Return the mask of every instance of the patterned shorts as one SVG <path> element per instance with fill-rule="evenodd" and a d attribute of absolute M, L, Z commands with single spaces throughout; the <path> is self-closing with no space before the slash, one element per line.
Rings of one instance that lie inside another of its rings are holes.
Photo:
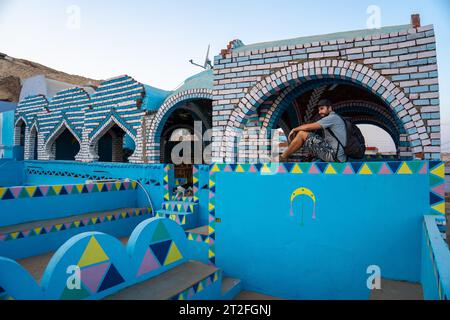
<path fill-rule="evenodd" d="M 312 154 L 315 157 L 325 162 L 340 162 L 335 159 L 336 152 L 330 144 L 324 140 L 324 138 L 314 133 L 310 132 L 307 138 L 302 147 L 305 150 Z"/>

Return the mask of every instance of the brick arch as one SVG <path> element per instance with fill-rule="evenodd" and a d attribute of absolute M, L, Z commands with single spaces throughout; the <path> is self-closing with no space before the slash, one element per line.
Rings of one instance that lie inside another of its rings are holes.
<path fill-rule="evenodd" d="M 326 59 L 296 64 L 281 69 L 273 73 L 262 80 L 253 87 L 247 93 L 240 101 L 231 114 L 225 130 L 225 136 L 222 141 L 220 158 L 236 159 L 236 147 L 231 151 L 225 151 L 230 143 L 234 145 L 235 140 L 240 134 L 245 126 L 247 115 L 254 113 L 264 101 L 271 96 L 280 92 L 284 89 L 291 87 L 295 87 L 312 79 L 322 79 L 327 78 L 348 80 L 359 85 L 380 97 L 394 112 L 401 120 L 406 131 L 411 131 L 418 132 L 416 122 L 422 120 L 419 113 L 419 119 L 415 122 L 410 118 L 417 113 L 412 103 L 396 85 L 376 71 L 372 70 L 368 67 L 358 63 L 341 60 Z M 429 145 L 429 137 L 427 132 L 410 142 L 412 146 L 421 146 Z M 420 153 L 423 148 L 415 148 L 415 153 Z"/>
<path fill-rule="evenodd" d="M 65 129 L 69 130 L 74 137 L 75 137 L 78 142 L 80 146 L 80 153 L 81 151 L 82 141 L 81 139 L 75 131 L 67 122 L 66 120 L 63 120 L 55 130 L 49 135 L 44 143 L 43 152 L 45 160 L 52 160 L 55 158 L 55 154 L 53 154 L 52 150 L 52 146 L 58 137 L 62 134 Z"/>
<path fill-rule="evenodd" d="M 136 136 L 118 119 L 119 115 L 110 115 L 107 119 L 105 123 L 99 128 L 98 128 L 89 140 L 88 147 L 89 159 L 98 159 L 97 148 L 98 141 L 115 125 L 121 128 L 125 133 L 131 137 L 137 147 Z M 129 156 L 132 157 L 136 150 Z"/>
<path fill-rule="evenodd" d="M 164 126 L 167 120 L 176 109 L 183 104 L 193 100 L 205 99 L 213 101 L 213 94 L 212 90 L 204 88 L 205 89 L 193 89 L 180 92 L 170 97 L 163 103 L 154 116 L 151 121 L 148 139 L 149 144 L 153 147 L 149 156 L 151 162 L 159 162 L 160 152 L 160 148 L 159 143 Z"/>

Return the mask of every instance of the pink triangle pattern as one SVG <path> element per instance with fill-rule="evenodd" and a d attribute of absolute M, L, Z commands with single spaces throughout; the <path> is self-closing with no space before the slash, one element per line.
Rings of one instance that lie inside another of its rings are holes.
<path fill-rule="evenodd" d="M 318 174 L 319 172 L 319 171 L 315 165 L 313 164 L 311 164 L 311 166 L 308 172 L 308 173 L 313 174 Z"/>
<path fill-rule="evenodd" d="M 41 191 L 41 192 L 44 196 L 46 195 L 49 189 L 49 186 L 41 186 L 39 187 Z"/>
<path fill-rule="evenodd" d="M 18 197 L 23 188 L 21 187 L 11 187 L 10 190 L 13 194 L 15 198 L 19 198 Z"/>
<path fill-rule="evenodd" d="M 343 172 L 343 174 L 353 174 L 353 171 L 350 165 L 351 164 L 347 164 Z"/>
<path fill-rule="evenodd" d="M 385 163 L 383 163 L 378 173 L 379 174 L 392 174 L 390 169 L 389 169 Z"/>
<path fill-rule="evenodd" d="M 440 184 L 442 185 L 437 186 L 432 189 L 432 191 L 439 195 L 443 197 L 445 196 L 445 184 Z"/>
<path fill-rule="evenodd" d="M 93 293 L 97 292 L 98 287 L 103 278 L 104 274 L 112 262 L 108 261 L 106 262 L 91 266 L 81 269 L 81 279 L 83 283 Z"/>
<path fill-rule="evenodd" d="M 148 247 L 142 261 L 140 267 L 138 271 L 137 276 L 140 276 L 144 274 L 154 270 L 160 267 L 159 263 L 152 253 Z"/>
<path fill-rule="evenodd" d="M 419 174 L 427 174 L 428 170 L 428 165 L 426 162 L 422 167 L 420 171 L 419 170 Z"/>
<path fill-rule="evenodd" d="M 257 172 L 257 170 L 254 165 L 251 165 L 249 169 L 249 172 L 253 173 Z"/>
<path fill-rule="evenodd" d="M 73 189 L 74 185 L 66 185 L 65 187 L 68 193 L 71 193 Z"/>

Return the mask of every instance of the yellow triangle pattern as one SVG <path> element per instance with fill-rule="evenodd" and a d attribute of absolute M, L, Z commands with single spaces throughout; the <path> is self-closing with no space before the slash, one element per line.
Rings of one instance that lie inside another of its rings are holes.
<path fill-rule="evenodd" d="M 403 162 L 403 163 L 397 173 L 398 174 L 412 174 L 412 172 L 410 168 L 409 167 L 406 162 Z"/>
<path fill-rule="evenodd" d="M 245 171 L 242 167 L 241 165 L 238 165 L 236 168 L 235 172 L 242 173 L 246 172 Z"/>
<path fill-rule="evenodd" d="M 444 163 L 443 163 L 438 166 L 438 167 L 433 169 L 432 171 L 431 169 L 431 173 L 441 178 L 444 178 L 445 176 L 445 168 Z"/>
<path fill-rule="evenodd" d="M 78 184 L 76 185 L 76 189 L 77 189 L 80 194 L 82 190 L 84 185 L 80 184 Z"/>
<path fill-rule="evenodd" d="M 213 187 L 215 184 L 215 182 L 214 181 L 210 179 L 209 182 L 209 187 Z"/>
<path fill-rule="evenodd" d="M 208 250 L 208 257 L 211 258 L 215 256 L 214 252 L 212 250 Z"/>
<path fill-rule="evenodd" d="M 55 191 L 55 193 L 59 195 L 60 191 L 61 191 L 62 187 L 61 185 L 54 185 L 53 188 Z"/>
<path fill-rule="evenodd" d="M 7 189 L 8 188 L 0 188 L 0 198 L 4 195 Z"/>
<path fill-rule="evenodd" d="M 220 170 L 218 166 L 217 165 L 216 163 L 211 170 L 212 173 L 219 172 Z"/>
<path fill-rule="evenodd" d="M 176 245 L 174 241 L 173 240 L 168 254 L 164 263 L 164 265 L 167 265 L 175 262 L 182 259 L 183 257 L 181 253 Z"/>
<path fill-rule="evenodd" d="M 336 170 L 334 168 L 331 164 L 328 164 L 326 171 L 325 169 L 325 174 L 337 174 Z"/>
<path fill-rule="evenodd" d="M 55 227 L 58 231 L 60 231 L 62 227 L 62 224 L 56 224 Z"/>
<path fill-rule="evenodd" d="M 77 264 L 80 268 L 83 267 L 94 264 L 109 260 L 109 258 L 104 251 L 94 236 L 93 235 L 90 239 L 88 244 L 80 259 Z"/>
<path fill-rule="evenodd" d="M 264 164 L 261 170 L 262 173 L 271 173 L 271 171 L 269 167 L 266 165 L 268 164 Z"/>
<path fill-rule="evenodd" d="M 372 172 L 366 163 L 365 163 L 361 169 L 360 168 L 359 174 L 371 175 L 372 173 Z"/>
<path fill-rule="evenodd" d="M 445 210 L 445 203 L 443 202 L 440 203 L 433 206 L 432 205 L 432 209 L 436 210 L 437 211 L 442 214 L 444 214 Z"/>
<path fill-rule="evenodd" d="M 200 282 L 197 289 L 197 293 L 201 292 L 201 290 L 202 292 L 204 288 L 201 282 Z"/>
<path fill-rule="evenodd" d="M 37 188 L 36 186 L 29 186 L 24 188 L 26 189 L 26 190 L 30 197 L 32 197 L 34 193 Z M 1 198 L 1 194 L 0 196 Z"/>
<path fill-rule="evenodd" d="M 304 173 L 303 172 L 299 166 L 297 165 L 299 164 L 295 164 L 292 170 L 291 169 L 291 173 L 298 174 Z"/>

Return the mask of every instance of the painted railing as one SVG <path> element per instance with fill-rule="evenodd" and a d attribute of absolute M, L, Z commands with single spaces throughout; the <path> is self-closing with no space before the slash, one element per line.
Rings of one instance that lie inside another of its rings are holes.
<path fill-rule="evenodd" d="M 436 300 L 450 300 L 450 251 L 448 246 L 445 242 L 442 234 L 438 228 L 437 223 L 438 220 L 443 220 L 443 217 L 433 216 L 425 216 L 423 224 L 422 247 L 422 259 L 421 280 L 424 296 L 425 299 Z"/>
<path fill-rule="evenodd" d="M 45 270 L 39 286 L 33 278 L 23 267 L 13 260 L 5 258 L 0 258 L 0 298 L 7 299 L 48 299 L 52 300 L 65 299 L 73 300 L 82 299 L 101 299 L 124 288 L 157 276 L 166 271 L 184 263 L 191 258 L 189 244 L 182 228 L 169 219 L 152 218 L 141 222 L 132 233 L 125 247 L 118 239 L 103 233 L 95 232 L 82 233 L 70 239 L 55 252 Z M 215 273 L 206 279 L 201 280 L 202 294 L 217 299 L 220 295 L 221 274 Z M 171 298 L 190 299 L 197 293 L 193 286 Z M 195 287 L 198 292 L 198 283 Z"/>

